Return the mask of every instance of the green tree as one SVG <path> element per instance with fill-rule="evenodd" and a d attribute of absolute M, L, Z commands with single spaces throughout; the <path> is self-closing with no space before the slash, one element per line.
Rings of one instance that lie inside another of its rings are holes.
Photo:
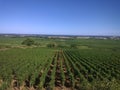
<path fill-rule="evenodd" d="M 30 46 L 33 45 L 35 43 L 34 40 L 33 40 L 29 38 L 28 38 L 21 43 L 24 45 Z"/>
<path fill-rule="evenodd" d="M 71 44 L 70 47 L 73 48 L 77 48 L 77 45 L 75 44 Z"/>
<path fill-rule="evenodd" d="M 55 47 L 55 44 L 53 43 L 49 44 L 47 44 L 47 47 L 51 48 Z"/>

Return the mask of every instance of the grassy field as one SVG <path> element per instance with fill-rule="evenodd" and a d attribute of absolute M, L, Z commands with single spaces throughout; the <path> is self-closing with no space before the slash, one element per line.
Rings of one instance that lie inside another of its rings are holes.
<path fill-rule="evenodd" d="M 32 37 L 28 37 L 33 40 L 34 40 L 35 44 L 30 46 L 22 45 L 21 43 L 27 38 L 23 37 L 0 37 L 0 90 L 120 90 L 120 40 L 114 40 L 106 39 L 108 40 L 92 39 L 60 39 L 56 38 L 52 39 L 46 38 Z M 47 46 L 52 44 L 54 46 L 50 47 L 49 46 Z"/>

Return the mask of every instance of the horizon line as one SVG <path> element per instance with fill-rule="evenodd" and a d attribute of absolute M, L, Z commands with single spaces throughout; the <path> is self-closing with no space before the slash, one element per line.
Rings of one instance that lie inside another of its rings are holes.
<path fill-rule="evenodd" d="M 2 34 L 6 35 L 4 34 L 9 35 L 13 35 L 11 34 L 18 35 L 44 35 L 57 36 L 120 36 L 120 35 L 100 35 L 96 34 L 92 35 L 84 34 L 83 35 L 81 34 L 77 35 L 79 34 L 74 35 L 76 34 L 43 34 L 31 33 L 0 33 L 1 36 Z"/>

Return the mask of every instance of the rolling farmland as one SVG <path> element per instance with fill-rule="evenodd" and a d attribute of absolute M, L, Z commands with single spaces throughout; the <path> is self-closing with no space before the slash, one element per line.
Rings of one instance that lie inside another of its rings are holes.
<path fill-rule="evenodd" d="M 90 45 L 88 41 L 83 41 L 80 43 L 79 40 L 73 43 L 81 45 L 73 48 L 65 47 L 74 41 L 71 40 L 59 42 L 58 40 L 52 40 L 52 42 L 61 44 L 65 43 L 67 45 L 64 47 L 57 47 L 53 48 L 43 47 L 25 47 L 23 48 L 13 47 L 6 50 L 1 50 L 0 53 L 0 90 L 120 90 L 120 58 L 119 49 L 119 45 L 117 46 L 115 41 L 110 44 L 112 42 L 108 41 L 109 45 L 103 41 L 104 44 L 101 44 L 101 45 L 97 42 L 103 42 L 101 41 L 93 40 L 94 43 L 97 43 L 95 44 L 91 44 Z M 43 42 L 47 42 L 47 39 L 46 41 Z M 108 45 L 108 47 L 105 46 Z"/>
<path fill-rule="evenodd" d="M 0 90 L 120 90 L 120 0 L 0 0 Z"/>

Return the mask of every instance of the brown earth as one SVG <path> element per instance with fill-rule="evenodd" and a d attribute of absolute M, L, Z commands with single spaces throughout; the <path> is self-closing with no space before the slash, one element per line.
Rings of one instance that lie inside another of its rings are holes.
<path fill-rule="evenodd" d="M 55 87 L 54 90 L 74 90 L 72 88 L 62 87 Z"/>

